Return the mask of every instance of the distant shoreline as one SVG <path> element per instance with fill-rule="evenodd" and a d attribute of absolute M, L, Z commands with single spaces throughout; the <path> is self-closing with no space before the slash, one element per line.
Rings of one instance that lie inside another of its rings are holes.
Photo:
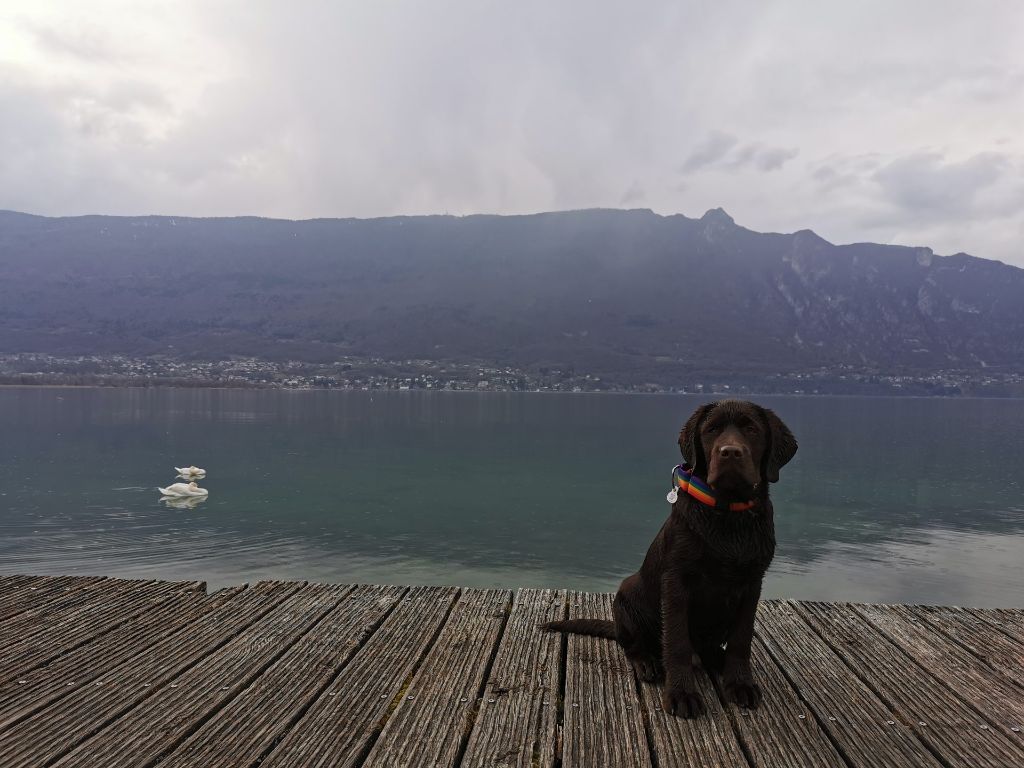
<path fill-rule="evenodd" d="M 26 352 L 0 355 L 0 386 L 86 386 L 100 388 L 169 388 L 397 391 L 554 392 L 568 393 L 766 395 L 844 395 L 1009 398 L 1024 398 L 1024 371 L 1003 369 L 981 371 L 954 369 L 901 369 L 853 368 L 841 365 L 826 368 L 743 371 L 721 363 L 703 370 L 616 373 L 579 369 L 566 363 L 522 367 L 492 360 L 435 360 L 415 358 L 391 359 L 349 356 L 328 362 L 282 361 L 236 356 L 216 360 L 186 359 L 165 356 L 87 355 L 65 356 Z"/>
<path fill-rule="evenodd" d="M 128 390 L 145 391 L 192 390 L 246 392 L 284 392 L 302 394 L 319 392 L 346 393 L 363 393 L 492 395 L 505 394 L 532 395 L 586 395 L 651 397 L 656 396 L 731 398 L 743 399 L 763 397 L 782 398 L 859 398 L 971 400 L 1024 400 L 1024 395 L 930 394 L 890 392 L 886 393 L 854 393 L 818 392 L 790 393 L 749 391 L 743 392 L 688 392 L 666 391 L 649 392 L 608 390 L 571 391 L 555 390 L 510 390 L 493 389 L 485 390 L 463 389 L 378 389 L 294 387 L 269 386 L 261 387 L 239 387 L 207 385 L 186 386 L 157 384 L 150 386 L 86 384 L 18 384 L 0 383 L 0 390 L 42 390 L 46 389 L 69 390 Z"/>

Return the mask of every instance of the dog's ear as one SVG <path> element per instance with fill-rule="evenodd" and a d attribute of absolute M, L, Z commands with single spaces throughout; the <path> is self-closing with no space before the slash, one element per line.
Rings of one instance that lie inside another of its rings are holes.
<path fill-rule="evenodd" d="M 707 469 L 700 436 L 701 426 L 710 411 L 717 406 L 718 402 L 711 402 L 700 407 L 691 415 L 680 432 L 678 443 L 685 462 L 699 475 L 705 474 Z"/>
<path fill-rule="evenodd" d="M 772 483 L 778 482 L 780 469 L 790 461 L 797 451 L 798 447 L 797 441 L 789 429 L 771 409 L 760 408 L 768 429 L 769 443 L 766 447 L 764 459 L 762 463 L 766 480 Z"/>

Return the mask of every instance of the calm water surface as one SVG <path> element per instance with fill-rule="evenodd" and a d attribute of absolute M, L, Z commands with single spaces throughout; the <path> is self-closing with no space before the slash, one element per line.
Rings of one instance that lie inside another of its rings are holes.
<path fill-rule="evenodd" d="M 612 591 L 637 565 L 666 516 L 669 470 L 678 461 L 677 430 L 702 397 L 493 393 L 329 392 L 0 388 L 0 573 L 68 573 L 207 580 L 211 587 L 266 578 L 488 586 L 543 586 Z M 813 599 L 1024 606 L 1024 401 L 763 397 L 793 429 L 802 447 L 774 489 L 779 548 L 765 585 L 766 595 Z M 174 481 L 173 465 L 207 467 L 210 498 L 194 508 L 169 508 L 154 489 Z"/>

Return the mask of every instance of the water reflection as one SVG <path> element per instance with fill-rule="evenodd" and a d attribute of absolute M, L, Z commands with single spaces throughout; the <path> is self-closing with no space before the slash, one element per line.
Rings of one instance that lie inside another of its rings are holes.
<path fill-rule="evenodd" d="M 202 390 L 62 390 L 0 389 L 0 568 L 3 572 L 78 573 L 205 579 L 214 585 L 266 578 L 610 589 L 637 565 L 669 509 L 664 501 L 679 427 L 702 397 L 461 393 L 371 393 Z M 779 551 L 765 587 L 767 594 L 792 597 L 1010 605 L 1021 605 L 1024 577 L 1013 564 L 1024 554 L 1024 449 L 1017 437 L 1024 428 L 1024 409 L 1015 401 L 824 398 L 761 398 L 780 413 L 800 439 L 801 449 L 775 488 Z M 150 483 L 183 457 L 211 470 L 209 501 L 180 506 L 159 501 Z"/>
<path fill-rule="evenodd" d="M 160 500 L 166 507 L 177 509 L 194 509 L 208 500 L 208 496 L 162 496 Z"/>

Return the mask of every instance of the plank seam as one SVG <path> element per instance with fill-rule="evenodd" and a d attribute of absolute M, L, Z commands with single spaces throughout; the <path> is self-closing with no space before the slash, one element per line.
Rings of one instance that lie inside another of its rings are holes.
<path fill-rule="evenodd" d="M 172 753 L 189 738 L 225 707 L 232 702 L 247 689 L 289 650 L 317 627 L 339 605 L 353 593 L 355 587 L 349 584 L 344 591 L 329 605 L 322 612 L 303 632 L 295 637 L 290 643 L 286 643 L 250 675 L 237 685 L 238 691 L 234 696 L 227 698 L 204 715 L 192 722 L 190 726 L 164 749 L 155 755 L 148 761 L 138 766 L 138 768 L 150 768 Z"/>
<path fill-rule="evenodd" d="M 404 693 L 434 646 L 448 622 L 455 607 L 459 602 L 463 594 L 463 588 L 458 588 L 454 597 L 449 604 L 444 615 L 433 635 L 421 650 L 420 654 L 401 688 L 400 695 L 404 695 Z M 367 758 L 380 737 L 383 730 L 397 706 L 390 706 L 367 739 L 366 743 L 360 753 L 354 757 L 352 765 L 356 768 L 364 765 Z"/>
<path fill-rule="evenodd" d="M 825 735 L 842 760 L 851 768 L 855 768 L 855 765 L 835 737 L 817 710 L 804 695 L 796 681 L 792 678 L 786 666 L 773 654 L 769 645 L 762 639 L 760 631 L 755 630 L 755 638 L 770 660 L 779 670 L 798 698 L 804 705 L 818 724 L 820 729 Z M 833 656 L 837 656 L 833 651 Z"/>
<path fill-rule="evenodd" d="M 513 594 L 509 589 L 506 593 L 506 599 L 501 626 L 498 632 L 487 662 L 478 688 L 476 705 L 470 709 L 468 721 L 461 736 L 459 747 L 454 757 L 453 766 L 460 766 L 466 751 L 470 737 L 478 715 L 492 668 L 494 663 L 511 614 Z"/>
<path fill-rule="evenodd" d="M 734 735 L 748 766 L 756 766 L 757 762 L 755 761 L 750 747 L 744 738 L 736 718 L 736 714 L 727 700 L 719 678 L 720 677 L 706 670 L 705 671 L 727 716 Z"/>
<path fill-rule="evenodd" d="M 567 681 L 568 633 L 561 632 L 559 645 L 560 651 L 559 677 L 558 692 L 556 699 L 556 741 L 554 753 L 554 768 L 561 768 L 563 764 L 563 755 L 564 745 L 563 734 L 565 707 L 565 697 Z M 567 619 L 569 615 L 569 601 L 570 591 L 566 590 L 563 597 L 563 617 Z"/>
<path fill-rule="evenodd" d="M 558 700 L 561 694 L 556 692 L 554 703 L 549 701 L 549 706 L 554 705 L 556 709 L 556 720 L 553 735 L 555 742 L 552 746 L 553 762 L 548 768 L 552 768 L 561 762 L 559 733 L 560 721 L 558 715 L 560 705 Z M 561 678 L 564 674 L 565 664 L 565 636 L 562 632 L 559 644 L 559 652 L 560 656 L 558 662 L 560 679 L 559 684 L 561 692 Z M 532 746 L 531 761 L 531 766 L 539 766 L 541 747 L 539 739 L 535 739 Z M 544 716 L 544 701 L 538 710 L 534 726 L 535 732 L 539 736 Z M 561 616 L 556 618 L 564 619 L 568 617 L 567 590 L 563 592 Z"/>
<path fill-rule="evenodd" d="M 72 743 L 64 745 L 59 752 L 52 756 L 43 764 L 43 768 L 47 768 L 65 757 L 70 753 L 140 705 L 154 695 L 160 689 L 150 689 L 148 693 L 126 708 L 108 717 Z M 239 627 L 222 641 L 181 669 L 177 674 L 182 674 L 188 671 L 221 648 L 261 619 L 301 588 L 307 585 L 304 581 L 296 585 L 293 589 L 285 593 L 264 611 L 253 617 L 249 623 Z"/>
<path fill-rule="evenodd" d="M 895 714 L 896 708 L 893 702 L 886 697 L 871 681 L 861 674 L 847 662 L 844 656 L 826 636 L 815 627 L 813 622 L 806 615 L 800 601 L 787 601 L 794 609 L 795 614 L 809 627 L 811 632 L 818 636 L 833 652 L 848 670 L 868 688 L 886 707 L 890 712 Z M 922 746 L 945 768 L 957 768 L 944 758 L 941 753 L 928 742 L 922 735 L 915 724 L 911 722 L 910 731 Z M 889 639 L 883 636 L 886 641 Z"/>
<path fill-rule="evenodd" d="M 641 716 L 650 759 L 652 768 L 659 768 L 659 758 L 655 747 L 653 734 L 651 728 L 650 713 L 645 704 L 642 689 L 643 684 L 640 680 L 631 664 L 630 665 L 634 685 L 634 689 L 637 695 L 637 707 Z M 617 639 L 612 641 L 617 643 Z"/>
<path fill-rule="evenodd" d="M 410 591 L 410 587 L 405 587 L 403 591 L 393 603 L 379 618 L 360 639 L 357 645 L 353 646 L 350 653 L 327 682 L 322 685 L 296 712 L 286 724 L 284 729 L 272 743 L 266 748 L 249 764 L 249 768 L 254 768 L 266 760 L 270 754 L 297 725 L 328 688 L 332 685 L 348 666 L 352 660 L 373 636 L 382 624 L 392 613 Z"/>

